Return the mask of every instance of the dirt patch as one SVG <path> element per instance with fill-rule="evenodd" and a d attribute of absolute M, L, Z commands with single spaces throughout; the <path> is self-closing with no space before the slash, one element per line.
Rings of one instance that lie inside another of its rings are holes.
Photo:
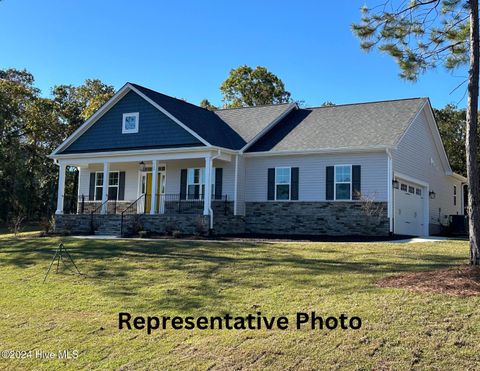
<path fill-rule="evenodd" d="M 402 288 L 414 291 L 438 293 L 447 295 L 464 297 L 471 296 L 480 296 L 480 268 L 476 268 L 467 266 L 458 267 L 433 271 L 408 273 L 385 278 L 378 282 L 379 287 L 387 287 Z"/>

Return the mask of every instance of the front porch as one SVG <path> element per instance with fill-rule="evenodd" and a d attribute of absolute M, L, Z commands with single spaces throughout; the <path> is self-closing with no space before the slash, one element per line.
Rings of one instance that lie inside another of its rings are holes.
<path fill-rule="evenodd" d="M 235 163 L 230 155 L 219 151 L 199 152 L 184 151 L 172 153 L 123 155 L 101 154 L 106 157 L 87 155 L 58 161 L 60 171 L 56 215 L 56 232 L 112 234 L 128 234 L 134 221 L 141 221 L 158 234 L 168 224 L 181 224 L 182 232 L 190 234 L 201 221 L 208 232 L 214 228 L 214 217 L 233 217 L 236 213 Z M 65 173 L 67 166 L 78 167 L 78 193 L 71 197 L 65 194 Z"/>

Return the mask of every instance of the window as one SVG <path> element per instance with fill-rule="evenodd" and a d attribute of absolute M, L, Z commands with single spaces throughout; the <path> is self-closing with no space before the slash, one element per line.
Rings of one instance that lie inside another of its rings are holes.
<path fill-rule="evenodd" d="M 457 192 L 457 187 L 455 186 L 453 186 L 453 205 L 456 206 L 457 204 L 457 196 L 456 198 Z"/>
<path fill-rule="evenodd" d="M 139 113 L 137 112 L 135 113 L 127 113 L 123 114 L 122 131 L 122 133 L 138 133 L 139 129 Z"/>
<path fill-rule="evenodd" d="M 401 184 L 401 191 L 407 191 L 407 185 L 405 184 Z"/>
<path fill-rule="evenodd" d="M 202 199 L 205 192 L 205 168 L 188 168 L 187 171 L 187 186 L 186 193 L 187 199 Z M 212 181 L 211 194 L 214 195 L 215 187 L 215 168 L 212 168 L 212 175 L 211 173 Z"/>
<path fill-rule="evenodd" d="M 417 195 L 421 196 L 422 194 L 422 190 L 420 188 L 416 188 L 416 195 Z"/>
<path fill-rule="evenodd" d="M 108 200 L 118 200 L 119 176 L 119 171 L 113 171 L 109 172 L 108 191 Z M 95 187 L 95 195 L 94 199 L 97 201 L 102 201 L 103 181 L 103 172 L 96 172 Z"/>
<path fill-rule="evenodd" d="M 291 196 L 291 167 L 280 167 L 275 169 L 275 200 L 290 200 Z"/>
<path fill-rule="evenodd" d="M 409 186 L 408 188 L 408 192 L 414 194 L 415 192 L 415 188 L 413 186 Z"/>
<path fill-rule="evenodd" d="M 351 173 L 352 169 L 351 165 L 335 165 L 335 177 L 334 175 L 335 184 L 334 190 L 335 196 L 335 200 L 351 200 L 351 195 L 352 183 L 351 185 L 352 178 Z"/>

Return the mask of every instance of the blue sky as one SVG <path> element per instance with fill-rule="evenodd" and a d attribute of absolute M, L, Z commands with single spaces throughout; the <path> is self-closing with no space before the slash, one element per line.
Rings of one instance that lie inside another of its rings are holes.
<path fill-rule="evenodd" d="M 118 89 L 127 81 L 135 82 L 173 96 L 184 98 L 197 105 L 203 97 L 215 104 L 221 104 L 220 84 L 228 76 L 229 70 L 243 64 L 264 66 L 281 78 L 294 99 L 305 101 L 307 106 L 314 106 L 328 100 L 337 104 L 408 97 L 429 96 L 436 108 L 451 102 L 463 107 L 465 86 L 450 94 L 455 87 L 465 79 L 466 71 L 447 72 L 441 69 L 427 73 L 417 83 L 405 82 L 398 77 L 398 67 L 390 57 L 376 52 L 367 54 L 360 50 L 358 41 L 350 31 L 350 24 L 359 20 L 359 9 L 366 1 L 343 0 L 326 2 L 312 1 L 195 1 L 51 0 L 34 1 L 18 0 L 2 0 L 0 4 L 0 68 L 14 67 L 31 71 L 44 95 L 49 95 L 51 87 L 57 84 L 81 84 L 86 78 L 98 78 Z M 377 4 L 379 0 L 372 1 L 367 0 L 366 4 Z"/>

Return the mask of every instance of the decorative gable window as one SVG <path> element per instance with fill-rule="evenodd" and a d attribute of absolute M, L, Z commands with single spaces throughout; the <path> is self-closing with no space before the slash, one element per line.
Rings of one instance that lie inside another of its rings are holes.
<path fill-rule="evenodd" d="M 139 129 L 139 114 L 140 113 L 137 112 L 133 113 L 124 113 L 123 115 L 122 128 L 122 132 L 123 134 L 128 133 L 138 133 Z"/>

